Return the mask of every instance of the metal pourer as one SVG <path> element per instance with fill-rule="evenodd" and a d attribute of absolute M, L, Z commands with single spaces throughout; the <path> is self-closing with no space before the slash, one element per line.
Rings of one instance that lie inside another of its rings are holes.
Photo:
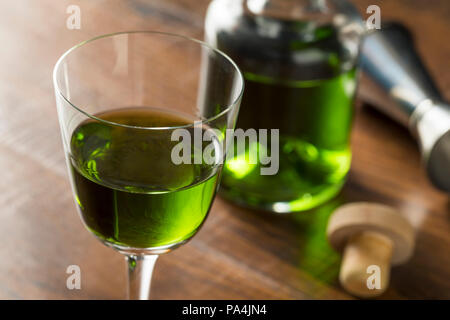
<path fill-rule="evenodd" d="M 362 73 L 360 91 L 361 97 L 386 114 L 408 127 L 419 142 L 424 164 L 430 179 L 435 186 L 450 193 L 450 105 L 444 101 L 437 88 L 423 64 L 413 45 L 412 37 L 406 28 L 399 24 L 392 23 L 379 30 L 368 34 L 363 41 L 361 55 L 361 65 Z"/>

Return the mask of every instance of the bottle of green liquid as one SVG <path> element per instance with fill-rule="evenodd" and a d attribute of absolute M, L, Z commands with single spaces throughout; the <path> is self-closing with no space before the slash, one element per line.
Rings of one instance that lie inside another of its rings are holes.
<path fill-rule="evenodd" d="M 279 129 L 279 150 L 270 150 L 271 142 L 262 145 L 259 141 L 246 141 L 245 151 L 228 158 L 224 166 L 221 189 L 222 195 L 235 202 L 248 206 L 282 213 L 307 210 L 319 205 L 336 195 L 344 184 L 351 162 L 351 152 L 349 142 L 353 113 L 353 104 L 357 81 L 357 61 L 361 37 L 364 28 L 358 12 L 346 0 L 213 0 L 208 9 L 205 26 L 205 36 L 207 41 L 230 56 L 244 73 L 245 89 L 236 128 L 249 129 Z M 250 154 L 261 148 L 273 155 L 278 152 L 279 158 L 279 171 L 273 175 L 261 175 L 261 163 L 249 162 Z"/>

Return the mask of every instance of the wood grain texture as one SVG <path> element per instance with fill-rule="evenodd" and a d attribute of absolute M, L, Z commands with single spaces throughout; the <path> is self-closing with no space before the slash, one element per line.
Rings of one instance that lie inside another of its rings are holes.
<path fill-rule="evenodd" d="M 56 112 L 51 76 L 54 64 L 59 56 L 72 45 L 99 34 L 117 31 L 144 29 L 167 31 L 202 38 L 203 19 L 209 0 L 134 0 L 130 1 L 48 0 L 18 0 L 0 2 L 0 38 L 3 45 L 0 51 L 0 285 L 0 299 L 121 299 L 125 293 L 125 266 L 122 256 L 101 244 L 83 228 L 74 206 L 66 171 Z M 367 106 L 359 104 L 352 137 L 354 156 L 348 183 L 336 199 L 309 213 L 280 216 L 244 209 L 217 198 L 207 221 L 196 237 L 186 245 L 159 259 L 154 274 L 152 297 L 158 299 L 345 299 L 353 298 L 340 288 L 337 280 L 340 258 L 330 247 L 325 238 L 327 219 L 333 209 L 340 204 L 352 201 L 376 201 L 395 206 L 407 215 L 417 229 L 417 245 L 414 256 L 408 263 L 392 270 L 391 286 L 381 298 L 450 298 L 450 248 L 449 197 L 433 189 L 421 168 L 419 154 L 415 143 L 406 130 Z M 447 39 L 450 28 L 450 3 L 446 1 L 397 0 L 393 1 L 357 0 L 362 13 L 369 4 L 380 4 L 383 19 L 394 18 L 404 22 L 412 29 L 420 52 L 446 98 L 450 100 L 450 74 L 448 70 L 450 43 Z M 65 27 L 68 4 L 79 4 L 82 11 L 82 30 L 69 30 Z M 82 273 L 82 289 L 70 291 L 66 287 L 66 267 L 73 264 L 80 265 Z"/>

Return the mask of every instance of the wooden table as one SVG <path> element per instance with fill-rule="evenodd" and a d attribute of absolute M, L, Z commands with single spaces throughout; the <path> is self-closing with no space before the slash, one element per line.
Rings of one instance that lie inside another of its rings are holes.
<path fill-rule="evenodd" d="M 0 38 L 3 44 L 0 53 L 0 279 L 0 299 L 121 299 L 125 293 L 125 268 L 122 256 L 101 244 L 83 228 L 74 206 L 66 171 L 56 112 L 51 76 L 53 66 L 59 56 L 72 45 L 98 34 L 135 29 L 149 29 L 180 33 L 200 38 L 208 0 L 107 1 L 19 0 L 0 2 Z M 354 159 L 348 183 L 338 198 L 310 213 L 279 216 L 242 209 L 217 197 L 211 213 L 202 230 L 188 245 L 160 258 L 155 269 L 152 298 L 161 299 L 345 299 L 352 298 L 338 286 L 339 256 L 330 249 L 324 234 L 328 216 L 333 208 L 343 202 L 362 200 L 377 201 L 396 206 L 407 214 L 418 230 L 416 253 L 409 263 L 393 270 L 391 287 L 382 298 L 450 298 L 450 273 L 449 196 L 432 188 L 420 165 L 419 153 L 414 141 L 406 130 L 367 106 L 359 106 L 353 133 Z M 450 45 L 448 40 L 450 8 L 449 0 L 405 0 L 385 1 L 357 1 L 363 13 L 369 4 L 380 4 L 383 19 L 396 18 L 410 26 L 417 39 L 419 49 L 446 97 L 450 100 L 450 75 L 448 68 Z M 80 265 L 82 274 L 82 289 L 69 291 L 66 287 L 66 267 L 73 264 Z M 81 30 L 66 29 L 66 9 L 71 3 L 81 6 Z"/>

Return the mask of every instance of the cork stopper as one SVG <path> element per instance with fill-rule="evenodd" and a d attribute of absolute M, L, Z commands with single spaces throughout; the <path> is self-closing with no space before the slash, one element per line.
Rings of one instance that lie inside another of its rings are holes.
<path fill-rule="evenodd" d="M 397 265 L 405 262 L 411 257 L 414 247 L 414 230 L 410 223 L 395 209 L 381 204 L 361 202 L 348 204 L 340 207 L 331 216 L 328 224 L 327 233 L 330 244 L 338 251 L 343 253 L 342 262 L 339 277 L 340 283 L 347 291 L 356 296 L 366 298 L 375 297 L 382 294 L 389 287 L 390 270 L 392 265 Z"/>

